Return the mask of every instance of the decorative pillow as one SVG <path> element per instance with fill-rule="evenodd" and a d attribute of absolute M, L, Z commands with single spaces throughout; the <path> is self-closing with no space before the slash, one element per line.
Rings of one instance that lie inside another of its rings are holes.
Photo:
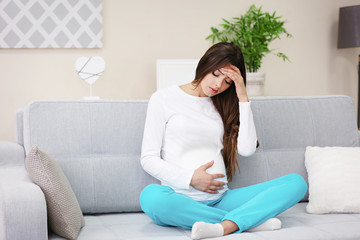
<path fill-rule="evenodd" d="M 309 202 L 306 208 L 308 213 L 320 214 L 329 213 L 360 213 L 360 147 L 307 147 L 305 154 L 305 165 L 308 173 L 309 191 Z"/>
<path fill-rule="evenodd" d="M 48 155 L 42 151 L 37 146 L 33 146 L 26 157 L 26 167 L 30 177 L 34 183 L 36 183 L 43 191 L 46 199 L 49 225 L 52 231 L 57 234 L 68 239 L 73 240 L 77 238 L 81 228 L 84 226 L 84 219 L 78 202 L 69 182 L 57 162 Z"/>

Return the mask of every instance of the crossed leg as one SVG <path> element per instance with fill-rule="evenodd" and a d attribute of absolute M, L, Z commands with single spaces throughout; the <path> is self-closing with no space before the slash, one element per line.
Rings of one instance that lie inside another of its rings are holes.
<path fill-rule="evenodd" d="M 156 224 L 164 226 L 178 226 L 187 229 L 193 228 L 193 238 L 198 239 L 206 237 L 216 237 L 208 235 L 212 233 L 211 229 L 217 229 L 214 234 L 218 236 L 225 235 L 235 231 L 240 232 L 253 228 L 263 223 L 279 214 L 294 205 L 302 199 L 307 190 L 307 186 L 304 180 L 300 175 L 294 174 L 290 174 L 267 182 L 227 191 L 223 196 L 218 203 L 213 206 L 209 206 L 201 202 L 198 202 L 184 195 L 176 193 L 171 187 L 156 185 L 149 185 L 143 191 L 140 197 L 140 203 L 143 210 Z M 219 222 L 222 227 L 222 232 L 218 224 Z M 196 232 L 205 234 L 196 234 Z M 204 222 L 200 224 L 196 222 Z"/>

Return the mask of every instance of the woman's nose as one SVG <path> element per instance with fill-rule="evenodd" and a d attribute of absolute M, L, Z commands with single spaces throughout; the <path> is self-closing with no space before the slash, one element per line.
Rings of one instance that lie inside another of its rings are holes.
<path fill-rule="evenodd" d="M 217 79 L 216 84 L 215 82 L 215 86 L 219 89 L 220 89 L 223 81 L 222 79 Z"/>

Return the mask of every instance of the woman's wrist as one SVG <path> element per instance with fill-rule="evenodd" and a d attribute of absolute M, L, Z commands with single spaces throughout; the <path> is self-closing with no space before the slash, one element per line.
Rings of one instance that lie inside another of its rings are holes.
<path fill-rule="evenodd" d="M 240 102 L 249 102 L 248 96 L 246 95 L 241 95 L 243 96 L 238 96 L 239 103 Z"/>
<path fill-rule="evenodd" d="M 236 91 L 239 102 L 247 102 L 249 101 L 248 96 L 246 91 L 246 87 L 244 83 L 245 82 L 240 82 L 242 83 L 238 83 L 236 87 Z"/>

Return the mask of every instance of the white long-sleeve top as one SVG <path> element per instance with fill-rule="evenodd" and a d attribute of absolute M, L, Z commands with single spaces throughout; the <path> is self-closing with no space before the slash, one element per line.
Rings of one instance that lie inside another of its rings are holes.
<path fill-rule="evenodd" d="M 224 161 L 222 156 L 224 127 L 221 117 L 215 108 L 210 97 L 200 97 L 189 95 L 176 85 L 169 88 L 155 92 L 149 100 L 142 145 L 141 159 L 141 163 L 144 170 L 154 177 L 160 180 L 162 184 L 171 187 L 177 192 L 190 197 L 198 201 L 214 200 L 218 198 L 228 189 L 227 184 L 216 194 L 207 193 L 196 189 L 190 186 L 190 183 L 195 170 L 202 165 L 214 160 L 214 165 L 206 170 L 211 174 L 218 173 L 226 175 L 226 171 Z M 238 154 L 245 156 L 250 156 L 255 152 L 257 140 L 253 116 L 249 102 L 239 102 L 240 124 L 237 142 Z M 216 179 L 227 183 L 227 177 Z"/>

